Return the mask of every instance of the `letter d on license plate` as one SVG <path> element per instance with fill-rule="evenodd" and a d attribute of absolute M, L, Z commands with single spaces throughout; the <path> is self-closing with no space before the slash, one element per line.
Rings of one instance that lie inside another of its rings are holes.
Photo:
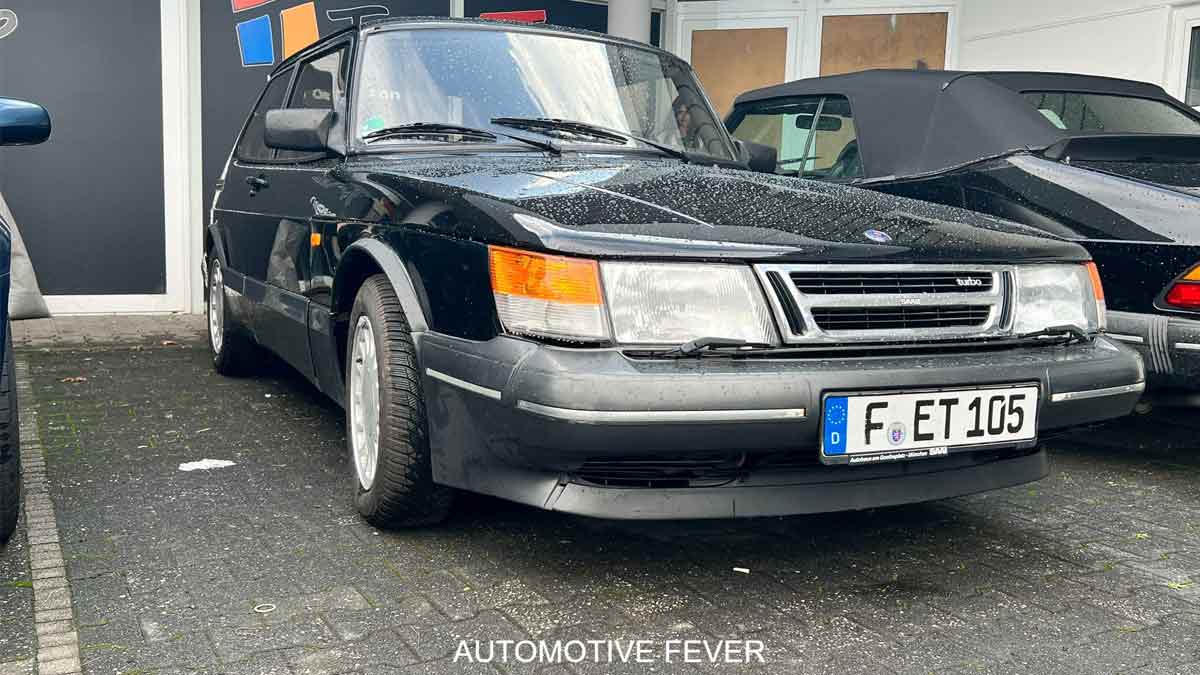
<path fill-rule="evenodd" d="M 956 448 L 1028 444 L 1036 439 L 1039 389 L 1035 384 L 1022 386 L 884 394 L 829 395 L 824 398 L 821 457 L 823 462 L 852 464 L 912 459 L 944 455 Z"/>

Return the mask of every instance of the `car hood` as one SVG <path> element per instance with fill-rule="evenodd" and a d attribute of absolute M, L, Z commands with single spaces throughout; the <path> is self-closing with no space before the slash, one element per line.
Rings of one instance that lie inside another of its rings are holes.
<path fill-rule="evenodd" d="M 715 167 L 625 157 L 535 158 L 526 155 L 465 158 L 444 156 L 415 159 L 411 156 L 367 156 L 350 160 L 343 168 L 354 182 L 378 190 L 413 207 L 431 202 L 447 205 L 456 216 L 437 225 L 457 229 L 456 234 L 476 240 L 598 256 L 645 256 L 715 258 L 764 258 L 801 261 L 976 262 L 1010 262 L 1020 260 L 1083 260 L 1088 258 L 1083 248 L 1021 225 L 966 211 L 854 188 Z"/>

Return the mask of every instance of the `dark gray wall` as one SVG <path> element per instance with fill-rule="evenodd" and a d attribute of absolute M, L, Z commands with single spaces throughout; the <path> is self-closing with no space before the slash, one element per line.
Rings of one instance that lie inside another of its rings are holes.
<path fill-rule="evenodd" d="M 274 38 L 275 63 L 280 62 L 281 50 L 280 12 L 312 0 L 275 0 L 258 7 L 235 13 L 229 0 L 202 0 L 202 91 L 204 202 L 206 209 L 211 202 L 214 187 L 239 131 L 261 91 L 273 66 L 243 67 L 236 28 L 238 23 L 266 16 L 270 17 Z M 350 26 L 347 21 L 330 21 L 327 11 L 372 5 L 386 6 L 392 16 L 449 16 L 450 0 L 316 0 L 318 27 L 322 37 Z"/>
<path fill-rule="evenodd" d="M 161 59 L 159 3 L 152 0 L 1 0 L 0 5 L 17 13 L 17 29 L 0 40 L 0 96 L 28 99 L 44 105 L 51 113 L 54 128 L 52 139 L 42 146 L 0 149 L 0 186 L 25 238 L 42 290 L 48 294 L 155 294 L 165 292 Z"/>

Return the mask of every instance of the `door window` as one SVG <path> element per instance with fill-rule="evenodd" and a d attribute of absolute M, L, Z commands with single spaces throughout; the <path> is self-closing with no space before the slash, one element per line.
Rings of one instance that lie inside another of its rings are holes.
<path fill-rule="evenodd" d="M 300 66 L 287 108 L 346 110 L 345 104 L 335 106 L 336 102 L 345 98 L 348 60 L 345 58 L 348 52 L 348 48 L 342 48 L 309 61 Z M 294 160 L 313 157 L 313 153 L 280 150 L 276 158 L 283 160 L 289 159 Z"/>
<path fill-rule="evenodd" d="M 266 146 L 264 141 L 265 117 L 267 111 L 283 107 L 288 85 L 291 79 L 292 72 L 290 69 L 272 78 L 254 110 L 247 124 L 237 148 L 236 156 L 239 160 L 251 162 L 273 160 L 274 150 Z"/>
<path fill-rule="evenodd" d="M 739 106 L 728 121 L 735 138 L 774 147 L 778 152 L 776 173 L 819 179 L 843 180 L 863 177 L 863 169 L 858 150 L 858 140 L 851 108 L 847 97 L 831 95 L 781 99 Z"/>
<path fill-rule="evenodd" d="M 1058 91 L 1030 91 L 1023 94 L 1027 102 L 1039 111 L 1048 122 L 1059 129 L 1076 132 L 1112 133 L 1200 134 L 1200 122 L 1167 102 L 1129 96 Z"/>

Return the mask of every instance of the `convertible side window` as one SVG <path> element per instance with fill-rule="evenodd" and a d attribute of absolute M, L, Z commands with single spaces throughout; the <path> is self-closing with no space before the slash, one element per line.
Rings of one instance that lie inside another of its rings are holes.
<path fill-rule="evenodd" d="M 863 177 L 863 168 L 859 153 L 857 134 L 850 103 L 845 96 L 830 95 L 826 96 L 795 97 L 754 103 L 735 111 L 729 121 L 733 135 L 737 138 L 774 147 L 778 154 L 776 173 L 817 179 L 844 180 Z"/>
<path fill-rule="evenodd" d="M 283 107 L 285 97 L 292 75 L 292 70 L 288 69 L 272 78 L 254 110 L 238 144 L 236 154 L 239 160 L 251 162 L 273 160 L 275 151 L 265 145 L 264 136 L 266 111 Z"/>
<path fill-rule="evenodd" d="M 296 78 L 296 83 L 286 107 L 291 108 L 316 109 L 327 109 L 332 110 L 338 107 L 334 103 L 346 97 L 346 71 L 348 47 L 344 47 L 335 51 L 320 56 L 301 65 Z M 280 159 L 291 159 L 296 160 L 312 157 L 312 153 L 280 150 L 277 156 Z M 341 109 L 346 109 L 342 104 Z"/>

